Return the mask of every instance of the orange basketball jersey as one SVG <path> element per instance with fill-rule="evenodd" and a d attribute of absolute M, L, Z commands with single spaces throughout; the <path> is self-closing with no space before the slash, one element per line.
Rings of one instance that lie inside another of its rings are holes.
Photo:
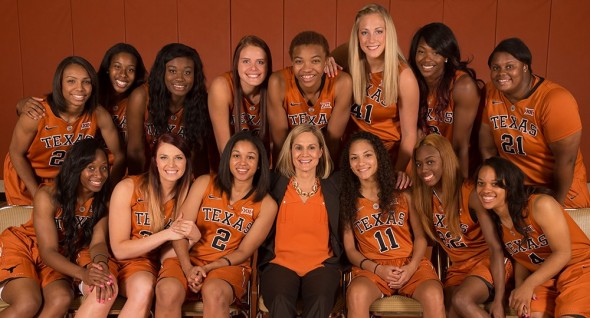
<path fill-rule="evenodd" d="M 410 217 L 408 203 L 404 195 L 399 193 L 394 200 L 392 216 L 388 218 L 387 212 L 380 216 L 381 211 L 379 204 L 364 198 L 357 199 L 357 214 L 356 219 L 353 225 L 354 233 L 359 251 L 367 258 L 377 261 L 411 257 L 413 248 L 413 236 L 411 232 Z"/>
<path fill-rule="evenodd" d="M 131 213 L 131 232 L 130 239 L 141 239 L 153 234 L 153 229 L 151 225 L 150 218 L 151 214 L 148 210 L 148 203 L 146 198 L 146 194 L 142 191 L 140 186 L 144 178 L 148 176 L 144 174 L 145 175 L 129 176 L 127 177 L 132 179 L 134 184 L 134 190 L 130 201 Z M 164 203 L 164 229 L 169 227 L 173 221 L 175 204 L 174 200 L 170 200 Z M 157 258 L 160 250 L 156 249 L 144 256 L 150 258 Z"/>
<path fill-rule="evenodd" d="M 532 212 L 532 207 L 537 196 L 533 194 L 529 199 L 527 209 L 523 210 L 523 215 L 528 215 L 525 219 L 525 230 L 528 231 L 528 240 L 522 241 L 525 236 L 502 225 L 503 240 L 505 248 L 516 261 L 532 272 L 536 271 L 546 259 L 550 256 L 552 252 L 546 237 L 541 228 L 534 219 Z M 566 211 L 562 207 L 562 212 L 567 222 L 571 239 L 571 258 L 566 267 L 585 261 L 590 260 L 590 240 Z"/>
<path fill-rule="evenodd" d="M 127 141 L 127 125 L 126 110 L 128 103 L 128 98 L 124 98 L 124 99 L 120 101 L 114 106 L 108 110 L 112 117 L 116 128 L 119 133 L 121 145 L 126 145 Z"/>
<path fill-rule="evenodd" d="M 318 99 L 314 105 L 309 105 L 307 101 L 303 96 L 298 87 L 292 67 L 288 67 L 280 71 L 285 81 L 285 96 L 283 106 L 287 114 L 289 127 L 291 129 L 296 126 L 306 123 L 314 125 L 321 129 L 327 126 L 331 113 L 335 104 L 335 88 L 336 78 L 331 78 L 324 75 L 320 89 L 320 94 Z"/>
<path fill-rule="evenodd" d="M 67 152 L 74 143 L 85 138 L 94 138 L 97 133 L 98 126 L 95 112 L 87 113 L 82 114 L 76 121 L 69 123 L 64 120 L 53 112 L 45 99 L 41 103 L 45 110 L 46 116 L 38 119 L 37 129 L 37 133 L 30 145 L 26 156 L 30 163 L 39 182 L 44 181 L 49 181 L 56 177 Z M 4 166 L 4 176 L 7 200 L 11 204 L 29 205 L 32 204 L 32 198 L 13 166 L 8 154 Z"/>
<path fill-rule="evenodd" d="M 492 131 L 494 140 L 500 156 L 509 160 L 518 166 L 525 174 L 527 184 L 542 186 L 552 188 L 555 163 L 555 157 L 549 146 L 552 143 L 563 139 L 581 130 L 582 126 L 577 103 L 571 94 L 564 88 L 550 81 L 535 76 L 534 87 L 528 97 L 513 104 L 491 83 L 487 84 L 486 102 L 482 118 L 483 122 L 488 124 Z M 579 193 L 589 193 L 586 184 L 586 170 L 579 148 L 575 163 L 572 186 L 567 196 L 574 199 Z M 585 206 L 590 206 L 590 202 L 586 202 Z"/>
<path fill-rule="evenodd" d="M 446 252 L 453 263 L 463 262 L 474 258 L 489 257 L 489 251 L 481 229 L 480 225 L 473 220 L 469 211 L 469 200 L 470 194 L 474 187 L 472 182 L 465 180 L 461 188 L 460 217 L 460 225 L 461 235 L 457 236 L 453 235 L 448 228 L 445 211 L 437 197 L 433 195 L 433 217 L 434 227 L 437 234 L 437 240 Z"/>
<path fill-rule="evenodd" d="M 442 110 L 441 114 L 436 114 L 435 109 L 437 98 L 436 91 L 432 92 L 428 95 L 427 102 L 428 105 L 426 123 L 431 134 L 432 132 L 443 136 L 452 142 L 453 133 L 454 113 L 455 104 L 452 96 L 452 92 L 456 81 L 462 76 L 466 74 L 464 71 L 456 71 L 454 79 L 453 79 L 449 88 L 450 94 L 448 103 L 445 109 Z"/>
<path fill-rule="evenodd" d="M 254 222 L 260 212 L 262 201 L 258 202 L 253 202 L 253 194 L 230 205 L 227 193 L 221 193 L 221 190 L 215 188 L 214 183 L 215 178 L 211 177 L 205 192 L 204 191 L 202 202 L 197 215 L 197 225 L 202 235 L 201 239 L 195 244 L 191 250 L 191 255 L 201 260 L 208 262 L 214 261 L 236 250 L 244 237 L 248 233 Z M 247 260 L 241 265 L 249 268 L 250 261 Z"/>
<path fill-rule="evenodd" d="M 243 96 L 240 107 L 241 107 L 240 114 L 240 124 L 241 130 L 257 131 L 261 129 L 260 105 L 259 103 L 255 104 L 251 103 L 245 96 Z M 232 96 L 235 96 L 236 92 L 234 92 L 232 74 L 231 72 L 227 72 L 223 74 L 223 75 L 232 94 Z M 231 116 L 230 121 L 230 128 L 233 135 L 234 131 L 234 124 L 236 119 L 233 112 L 234 105 L 231 102 L 229 111 Z"/>

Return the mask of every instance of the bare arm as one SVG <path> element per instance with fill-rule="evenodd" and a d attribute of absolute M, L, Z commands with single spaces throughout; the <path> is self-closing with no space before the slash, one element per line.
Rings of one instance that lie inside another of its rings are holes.
<path fill-rule="evenodd" d="M 147 108 L 148 97 L 144 87 L 140 86 L 133 91 L 129 97 L 128 105 L 126 111 L 128 132 L 127 155 L 127 159 L 128 171 L 130 175 L 140 174 L 140 173 L 144 172 L 145 162 L 145 135 L 144 131 L 145 115 Z"/>
<path fill-rule="evenodd" d="M 223 76 L 218 76 L 212 81 L 208 94 L 208 108 L 219 153 L 222 153 L 225 146 L 231 135 L 230 119 L 231 119 L 230 107 L 233 103 L 233 97 L 231 91 L 228 86 L 227 82 Z M 238 117 L 236 120 L 240 120 Z"/>
<path fill-rule="evenodd" d="M 560 140 L 549 144 L 549 146 L 555 158 L 555 163 L 553 173 L 553 183 L 552 188 L 555 192 L 555 198 L 560 204 L 564 203 L 567 194 L 571 186 L 574 176 L 574 170 L 581 139 L 581 131 Z"/>
<path fill-rule="evenodd" d="M 417 141 L 417 126 L 419 102 L 419 90 L 417 81 L 411 69 L 409 67 L 401 72 L 400 76 L 398 105 L 401 131 L 401 141 L 397 161 L 394 165 L 394 168 L 397 173 L 398 179 L 396 182 L 396 188 L 400 189 L 404 189 L 411 185 L 411 179 L 405 174 L 409 161 L 411 160 L 413 149 Z M 399 176 L 403 171 L 403 176 Z"/>
<path fill-rule="evenodd" d="M 132 223 L 131 225 L 132 213 L 130 203 L 134 188 L 133 179 L 123 179 L 115 188 L 111 197 L 109 212 L 109 231 L 111 247 L 114 255 L 118 260 L 122 260 L 134 258 L 142 256 L 157 248 L 168 241 L 183 238 L 182 234 L 177 233 L 171 228 L 163 230 L 140 239 L 131 239 Z"/>
<path fill-rule="evenodd" d="M 116 185 L 122 178 L 125 172 L 125 155 L 121 147 L 119 136 L 118 132 L 113 122 L 111 115 L 101 105 L 96 108 L 97 121 L 100 132 L 109 150 L 114 156 L 114 161 L 111 170 L 110 178 L 113 185 Z"/>
<path fill-rule="evenodd" d="M 38 123 L 37 121 L 23 114 L 19 118 L 14 129 L 9 149 L 10 158 L 16 172 L 25 185 L 33 198 L 38 188 L 38 186 L 35 173 L 27 156 L 27 152 L 33 141 L 37 133 Z"/>
<path fill-rule="evenodd" d="M 480 128 L 479 135 L 479 146 L 482 157 L 484 160 L 494 156 L 498 155 L 498 151 L 495 144 L 491 128 L 487 122 L 483 121 Z"/>
<path fill-rule="evenodd" d="M 339 158 L 341 139 L 344 133 L 350 117 L 350 107 L 352 99 L 352 81 L 350 75 L 344 72 L 341 72 L 336 79 L 335 88 L 335 104 L 330 117 L 327 127 L 327 142 L 330 153 L 335 158 Z"/>
<path fill-rule="evenodd" d="M 275 72 L 270 76 L 268 86 L 268 104 L 267 113 L 270 132 L 273 145 L 273 158 L 277 158 L 288 133 L 288 121 L 287 114 L 283 106 L 285 95 L 285 82 L 280 72 Z"/>
<path fill-rule="evenodd" d="M 465 74 L 456 81 L 452 93 L 452 97 L 454 101 L 453 137 L 452 144 L 459 160 L 461 172 L 464 178 L 468 178 L 470 138 L 474 122 L 476 118 L 480 100 L 479 89 L 473 79 L 469 75 Z"/>
<path fill-rule="evenodd" d="M 469 207 L 475 210 L 477 214 L 478 222 L 482 230 L 483 235 L 490 252 L 490 269 L 494 285 L 494 299 L 491 308 L 491 312 L 495 318 L 504 317 L 504 313 L 503 302 L 505 290 L 505 271 L 503 247 L 495 229 L 495 226 L 487 210 L 483 208 L 475 190 L 471 192 L 469 199 Z"/>

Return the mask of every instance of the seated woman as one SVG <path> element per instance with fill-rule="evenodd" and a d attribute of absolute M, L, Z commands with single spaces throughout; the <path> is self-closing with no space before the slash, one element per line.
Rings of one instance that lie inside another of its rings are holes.
<path fill-rule="evenodd" d="M 209 173 L 209 150 L 207 144 L 207 140 L 212 137 L 211 125 L 207 108 L 207 94 L 202 62 L 196 50 L 181 43 L 171 43 L 163 47 L 158 53 L 150 72 L 148 83 L 141 86 L 134 90 L 129 97 L 127 109 L 127 120 L 128 134 L 127 155 L 129 174 L 139 174 L 148 170 L 150 165 L 146 158 L 152 158 L 154 143 L 160 134 L 170 132 L 179 135 L 185 139 L 191 147 L 193 161 L 192 165 L 194 176 Z"/>
<path fill-rule="evenodd" d="M 369 317 L 370 304 L 382 297 L 400 294 L 417 300 L 422 304 L 424 317 L 445 317 L 442 286 L 430 261 L 424 257 L 427 243 L 419 218 L 413 210 L 410 193 L 395 190 L 395 176 L 385 147 L 378 137 L 368 132 L 360 132 L 353 135 L 344 150 L 342 158 L 342 190 L 340 196 L 340 208 L 344 247 L 349 260 L 353 265 L 352 273 L 353 278 L 347 289 L 347 308 L 349 317 Z"/>
<path fill-rule="evenodd" d="M 150 311 L 156 283 L 161 270 L 160 255 L 173 248 L 167 242 L 187 237 L 194 240 L 198 239 L 198 231 L 190 226 L 190 222 L 173 221 L 182 217 L 176 213 L 188 194 L 192 173 L 190 148 L 184 138 L 172 133 L 165 133 L 158 137 L 154 146 L 154 152 L 151 158 L 149 171 L 141 175 L 128 177 L 119 183 L 114 189 L 109 208 L 109 231 L 111 247 L 119 265 L 118 279 L 120 283 L 120 294 L 128 298 L 120 313 L 120 317 L 147 317 Z"/>
<path fill-rule="evenodd" d="M 498 232 L 505 250 L 515 262 L 515 288 L 510 294 L 509 305 L 521 317 L 557 317 L 566 318 L 590 317 L 590 294 L 583 292 L 590 289 L 590 240 L 559 203 L 542 189 L 528 187 L 523 184 L 525 177 L 524 173 L 509 160 L 497 157 L 492 157 L 484 161 L 477 175 L 477 193 L 482 205 L 491 213 L 482 215 L 480 221 L 482 228 Z"/>
<path fill-rule="evenodd" d="M 229 139 L 222 155 L 218 175 L 205 175 L 198 178 L 193 184 L 180 212 L 184 219 L 196 224 L 201 235 L 200 240 L 188 251 L 188 240 L 178 240 L 173 243 L 178 258 L 165 259 L 162 272 L 156 291 L 156 316 L 181 317 L 181 308 L 190 287 L 191 293 L 188 298 L 199 292 L 202 297 L 205 317 L 227 317 L 230 305 L 236 300 L 242 300 L 246 294 L 250 273 L 250 258 L 266 237 L 275 219 L 277 207 L 273 199 L 267 194 L 270 181 L 269 163 L 262 143 L 252 132 L 239 132 Z"/>
<path fill-rule="evenodd" d="M 470 61 L 462 61 L 459 46 L 451 29 L 443 23 L 430 23 L 420 28 L 414 35 L 412 39 L 408 61 L 417 79 L 420 91 L 419 110 L 419 127 L 423 133 L 428 134 L 435 133 L 443 136 L 451 142 L 459 161 L 462 177 L 467 178 L 472 174 L 481 161 L 478 144 L 479 125 L 481 121 L 480 90 L 478 84 L 485 85 L 482 81 L 477 81 L 475 71 L 467 66 Z"/>
<path fill-rule="evenodd" d="M 479 136 L 483 159 L 496 155 L 510 160 L 525 173 L 525 184 L 544 187 L 553 190 L 555 199 L 567 208 L 579 208 L 590 207 L 590 193 L 587 186 L 587 173 L 580 150 L 582 131 L 582 125 L 577 103 L 569 91 L 557 84 L 534 74 L 531 66 L 532 54 L 524 42 L 516 37 L 500 41 L 487 61 L 491 71 L 491 81 L 487 84 L 486 99 Z"/>
<path fill-rule="evenodd" d="M 6 229 L 0 236 L 1 253 L 0 262 L 4 270 L 0 271 L 0 298 L 10 305 L 0 313 L 1 317 L 63 317 L 67 312 L 73 298 L 72 279 L 78 283 L 83 294 L 87 296 L 78 310 L 77 317 L 106 317 L 117 296 L 116 264 L 109 260 L 107 237 L 107 205 L 110 194 L 109 169 L 106 152 L 95 139 L 83 139 L 72 146 L 65 158 L 53 185 L 40 187 L 34 198 L 33 217 L 23 225 Z"/>
<path fill-rule="evenodd" d="M 229 138 L 237 132 L 245 130 L 254 131 L 264 141 L 268 141 L 267 126 L 267 93 L 268 81 L 272 71 L 272 59 L 269 47 L 263 40 L 253 35 L 249 35 L 242 38 L 234 50 L 232 70 L 217 77 L 213 80 L 208 92 L 208 108 L 219 153 L 222 153 Z"/>
<path fill-rule="evenodd" d="M 269 80 L 269 103 L 268 114 L 269 126 L 273 143 L 273 158 L 276 158 L 284 143 L 289 130 L 298 125 L 307 123 L 318 127 L 324 131 L 328 147 L 333 154 L 338 154 L 340 143 L 348 122 L 352 92 L 352 82 L 350 77 L 347 73 L 341 72 L 335 77 L 329 77 L 324 74 L 324 70 L 329 52 L 328 43 L 324 36 L 314 31 L 305 31 L 296 35 L 290 43 L 289 54 L 293 65 L 272 74 Z"/>
<path fill-rule="evenodd" d="M 116 183 L 122 176 L 124 169 L 124 154 L 121 149 L 117 132 L 110 115 L 104 108 L 98 105 L 98 81 L 96 73 L 90 63 L 81 57 L 70 56 L 60 62 L 54 75 L 52 92 L 41 103 L 47 115 L 35 121 L 25 113 L 20 115 L 13 132 L 8 154 L 4 163 L 4 176 L 7 202 L 13 205 L 30 205 L 40 183 L 51 183 L 56 176 L 67 152 L 76 141 L 101 135 L 114 156 L 111 182 Z"/>
<path fill-rule="evenodd" d="M 260 291 L 271 317 L 296 317 L 295 304 L 300 295 L 303 302 L 303 317 L 328 317 L 335 302 L 341 276 L 344 266 L 342 243 L 338 230 L 339 218 L 339 186 L 337 178 L 331 177 L 332 163 L 323 135 L 318 127 L 306 123 L 293 128 L 287 137 L 277 160 L 276 169 L 280 174 L 271 185 L 271 194 L 279 206 L 277 219 L 271 232 L 259 251 L 259 266 L 261 273 Z"/>
<path fill-rule="evenodd" d="M 450 142 L 444 137 L 433 133 L 419 141 L 414 150 L 413 187 L 414 206 L 423 228 L 427 235 L 441 246 L 451 260 L 451 266 L 447 269 L 444 284 L 448 317 L 483 317 L 489 314 L 479 306 L 491 299 L 490 313 L 494 317 L 504 317 L 503 301 L 506 281 L 512 275 L 512 265 L 504 256 L 501 245 L 494 231 L 480 227 L 478 215 L 486 212 L 481 205 L 474 190 L 473 180 L 463 178 L 458 159 Z"/>

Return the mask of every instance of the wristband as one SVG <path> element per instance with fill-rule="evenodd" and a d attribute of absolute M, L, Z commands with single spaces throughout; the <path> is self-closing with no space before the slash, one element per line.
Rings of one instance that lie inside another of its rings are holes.
<path fill-rule="evenodd" d="M 219 259 L 224 259 L 226 262 L 227 260 L 228 266 L 232 266 L 232 264 L 230 260 L 225 256 L 223 256 Z"/>
<path fill-rule="evenodd" d="M 106 258 L 106 259 L 105 263 L 109 264 L 108 263 L 109 256 L 101 253 L 97 253 L 92 259 L 93 264 L 94 263 L 98 263 L 95 260 L 97 257 L 102 256 Z"/>
<path fill-rule="evenodd" d="M 361 269 L 363 269 L 363 267 L 362 267 L 364 262 L 370 260 L 367 258 L 365 258 L 360 262 L 359 267 Z"/>
<path fill-rule="evenodd" d="M 380 264 L 377 264 L 374 269 L 374 274 L 376 274 L 376 269 L 377 271 L 378 266 L 380 266 Z"/>

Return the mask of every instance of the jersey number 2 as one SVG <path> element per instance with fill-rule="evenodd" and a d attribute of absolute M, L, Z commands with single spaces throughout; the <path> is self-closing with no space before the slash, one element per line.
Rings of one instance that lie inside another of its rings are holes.
<path fill-rule="evenodd" d="M 218 250 L 223 251 L 225 250 L 227 244 L 226 243 L 230 240 L 231 234 L 231 232 L 225 229 L 221 228 L 220 228 L 216 230 L 217 236 L 214 237 L 214 238 L 211 244 L 212 247 Z"/>

